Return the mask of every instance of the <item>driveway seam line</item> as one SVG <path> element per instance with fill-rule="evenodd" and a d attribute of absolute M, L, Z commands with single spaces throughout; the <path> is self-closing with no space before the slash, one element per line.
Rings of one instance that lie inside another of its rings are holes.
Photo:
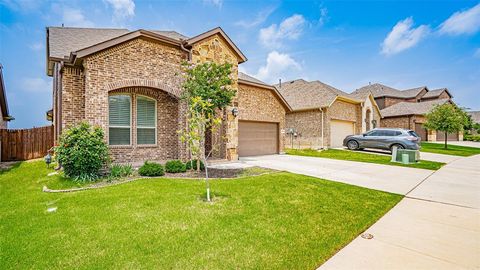
<path fill-rule="evenodd" d="M 471 209 L 479 209 L 474 207 L 463 205 L 457 204 L 445 202 L 438 201 L 426 199 L 422 198 L 412 197 L 405 195 L 404 199 L 405 198 L 412 199 L 416 200 L 429 202 L 434 203 L 459 207 Z"/>

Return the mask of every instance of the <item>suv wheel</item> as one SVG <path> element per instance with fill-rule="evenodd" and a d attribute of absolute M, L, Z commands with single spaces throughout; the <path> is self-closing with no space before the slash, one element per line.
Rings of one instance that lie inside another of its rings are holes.
<path fill-rule="evenodd" d="M 349 150 L 357 150 L 359 147 L 358 141 L 357 143 L 355 140 L 351 140 L 347 142 L 347 146 Z"/>

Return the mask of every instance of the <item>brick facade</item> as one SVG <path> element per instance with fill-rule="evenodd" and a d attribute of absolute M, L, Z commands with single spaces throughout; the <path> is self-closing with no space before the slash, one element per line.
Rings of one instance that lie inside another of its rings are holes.
<path fill-rule="evenodd" d="M 284 145 L 285 133 L 280 131 L 285 130 L 285 109 L 273 92 L 273 90 L 259 87 L 242 84 L 239 84 L 239 88 L 237 96 L 239 113 L 238 120 L 258 121 L 265 122 L 273 122 L 278 123 L 279 129 L 279 148 L 280 152 L 284 152 Z"/>
<path fill-rule="evenodd" d="M 322 140 L 322 110 L 316 109 L 301 111 L 296 111 L 287 113 L 286 120 L 286 129 L 293 128 L 297 131 L 298 136 L 292 140 L 292 136 L 286 135 L 286 147 L 303 148 L 310 148 L 317 149 L 330 146 L 331 120 L 339 120 L 353 122 L 355 126 L 355 134 L 361 134 L 365 124 L 365 115 L 361 104 L 355 104 L 339 100 L 336 100 L 329 108 L 323 108 L 323 143 Z M 377 127 L 380 127 L 380 115 L 378 110 L 370 103 L 368 109 L 370 109 L 372 114 L 371 119 L 377 122 Z"/>
<path fill-rule="evenodd" d="M 55 140 L 63 129 L 83 121 L 99 126 L 104 130 L 108 142 L 108 97 L 112 94 L 125 93 L 132 96 L 132 117 L 131 146 L 110 146 L 112 158 L 116 162 L 138 162 L 146 160 L 186 159 L 187 155 L 185 143 L 181 143 L 177 131 L 183 129 L 186 123 L 186 103 L 180 99 L 182 88 L 182 76 L 181 64 L 187 60 L 188 53 L 179 47 L 143 37 L 138 37 L 82 58 L 75 66 L 63 66 L 59 63 L 55 63 L 53 104 L 54 110 Z M 245 114 L 238 118 L 251 120 L 274 121 L 279 123 L 282 129 L 284 125 L 285 111 L 271 91 L 259 88 L 244 87 L 241 91 L 238 86 L 238 56 L 221 35 L 216 34 L 192 44 L 192 63 L 202 63 L 209 61 L 220 63 L 231 63 L 233 67 L 232 78 L 234 82 L 232 87 L 238 92 L 233 104 L 225 110 L 221 129 L 217 137 L 224 139 L 218 157 L 234 160 L 238 158 L 238 119 L 230 113 L 234 105 Z M 136 98 L 140 94 L 156 99 L 157 104 L 157 144 L 149 146 L 136 146 L 135 115 Z M 258 108 L 255 104 L 260 102 L 267 105 L 261 112 L 247 113 Z"/>

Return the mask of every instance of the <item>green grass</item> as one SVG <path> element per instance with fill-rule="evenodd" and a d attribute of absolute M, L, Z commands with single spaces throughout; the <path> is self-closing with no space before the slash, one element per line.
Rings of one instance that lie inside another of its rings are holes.
<path fill-rule="evenodd" d="M 140 269 L 314 269 L 325 261 L 367 228 L 398 202 L 402 196 L 315 178 L 282 172 L 238 179 L 222 180 L 212 180 L 210 184 L 216 200 L 212 204 L 204 202 L 205 185 L 204 181 L 160 178 L 146 179 L 100 189 L 69 193 L 42 193 L 42 185 L 61 187 L 69 186 L 59 175 L 46 177 L 51 170 L 41 162 L 25 162 L 0 175 L 0 263 L 2 269 L 54 269 L 65 268 L 88 269 Z M 58 207 L 57 212 L 47 213 L 48 207 Z"/>
<path fill-rule="evenodd" d="M 430 143 L 422 142 L 421 145 L 421 152 L 426 152 L 442 154 L 461 156 L 470 156 L 478 154 L 480 154 L 480 148 L 470 147 L 465 146 L 449 145 L 447 142 L 447 149 L 444 148 L 444 144 L 436 143 Z"/>
<path fill-rule="evenodd" d="M 287 154 L 294 155 L 316 157 L 344 160 L 361 162 L 372 163 L 387 165 L 407 167 L 424 169 L 433 170 L 437 170 L 442 167 L 445 163 L 430 161 L 421 160 L 417 163 L 411 164 L 404 164 L 395 162 L 391 162 L 391 157 L 386 155 L 370 154 L 357 151 L 341 150 L 336 149 L 332 149 L 321 151 L 310 149 L 287 149 L 286 152 Z"/>

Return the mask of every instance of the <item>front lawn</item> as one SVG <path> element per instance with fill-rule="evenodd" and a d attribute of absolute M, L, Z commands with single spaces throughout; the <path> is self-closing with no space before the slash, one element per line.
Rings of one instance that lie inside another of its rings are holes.
<path fill-rule="evenodd" d="M 161 178 L 140 180 L 115 186 L 92 190 L 69 193 L 43 193 L 42 186 L 65 186 L 58 175 L 47 177 L 47 173 L 53 171 L 40 162 L 23 162 L 9 171 L 0 174 L 0 262 L 2 269 L 56 269 L 60 268 L 99 269 L 226 269 L 313 269 L 321 264 L 382 216 L 403 197 L 397 195 L 290 173 L 275 173 L 238 179 L 210 181 L 215 202 L 210 204 L 203 201 L 205 185 L 203 181 Z M 46 211 L 57 207 L 56 211 Z"/>
<path fill-rule="evenodd" d="M 421 145 L 421 150 L 419 151 L 434 153 L 451 155 L 462 156 L 470 156 L 478 154 L 480 154 L 480 148 L 471 147 L 463 146 L 451 145 L 447 143 L 447 149 L 444 148 L 444 144 L 436 143 L 432 143 L 422 142 Z"/>
<path fill-rule="evenodd" d="M 386 155 L 370 154 L 357 151 L 344 150 L 332 149 L 320 151 L 315 150 L 311 149 L 287 149 L 285 153 L 292 155 L 305 156 L 326 158 L 344 160 L 361 162 L 372 163 L 387 165 L 407 167 L 424 169 L 433 170 L 437 170 L 441 168 L 445 163 L 430 161 L 422 160 L 417 163 L 411 164 L 404 164 L 396 162 L 391 162 L 391 157 Z"/>

